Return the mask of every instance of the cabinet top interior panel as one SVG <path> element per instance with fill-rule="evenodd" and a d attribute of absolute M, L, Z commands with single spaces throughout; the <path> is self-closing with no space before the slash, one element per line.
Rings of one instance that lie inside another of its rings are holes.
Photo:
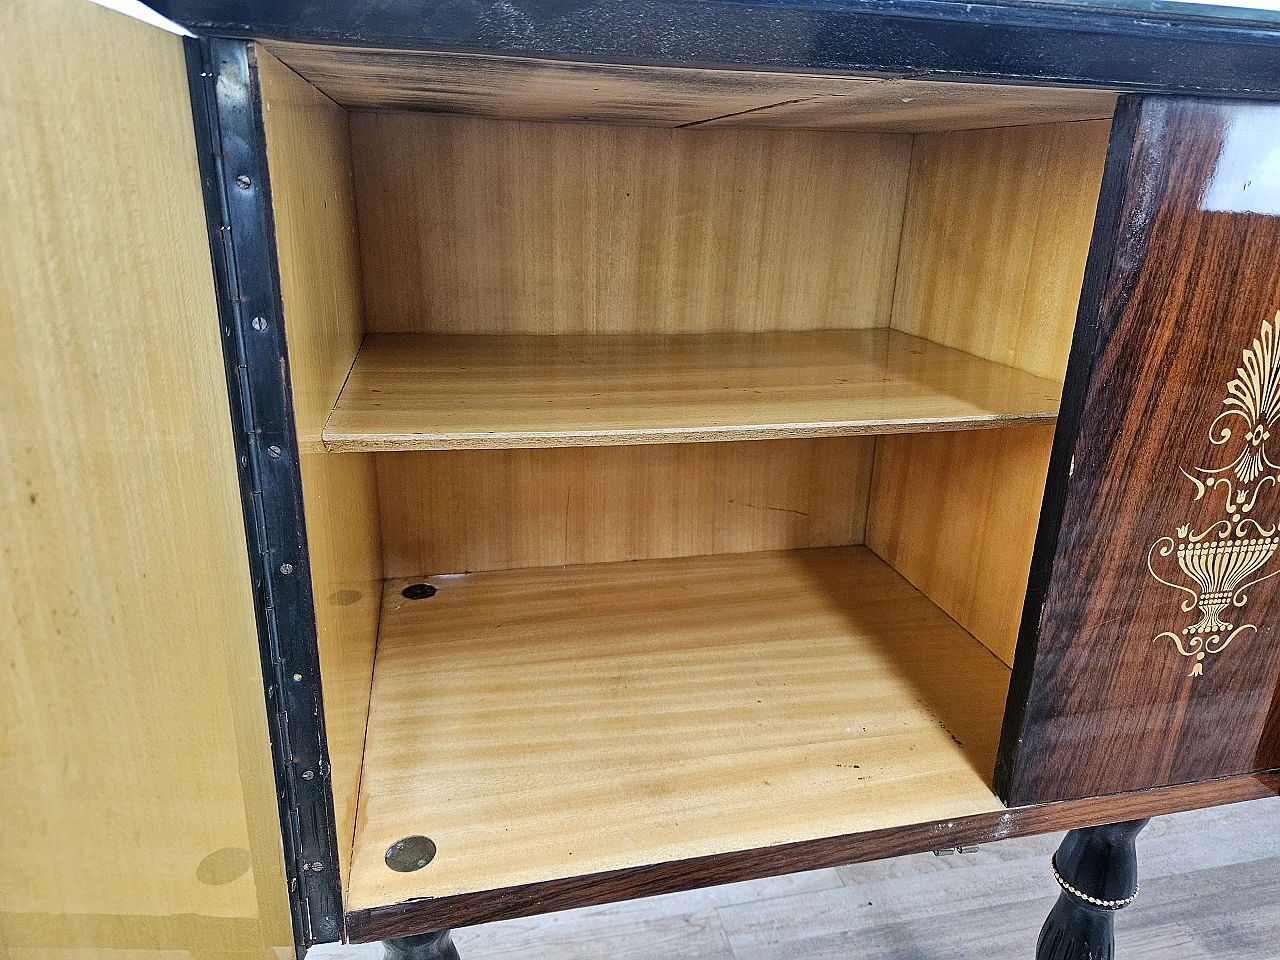
<path fill-rule="evenodd" d="M 1109 118 L 1114 112 L 1116 92 L 1107 90 L 921 80 L 892 76 L 860 77 L 734 69 L 575 62 L 508 55 L 377 49 L 270 41 L 267 45 L 274 54 L 344 107 L 361 109 L 406 109 L 510 119 L 612 122 L 674 127 L 734 127 L 839 129 L 896 132 L 923 132 Z"/>
<path fill-rule="evenodd" d="M 401 595 L 409 581 L 389 581 L 385 587 L 348 901 L 352 912 L 424 898 L 491 896 L 515 886 L 1001 810 L 988 784 L 1010 670 L 864 546 L 514 570 L 428 578 L 436 595 L 415 601 Z M 428 836 L 438 852 L 422 869 L 397 873 L 383 859 L 390 847 L 407 836 Z"/>
<path fill-rule="evenodd" d="M 324 445 L 332 451 L 368 451 L 585 446 L 827 436 L 970 429 L 1055 419 L 1061 391 L 1059 383 L 888 329 L 712 335 L 540 336 L 371 334 L 366 339 L 324 431 Z"/>

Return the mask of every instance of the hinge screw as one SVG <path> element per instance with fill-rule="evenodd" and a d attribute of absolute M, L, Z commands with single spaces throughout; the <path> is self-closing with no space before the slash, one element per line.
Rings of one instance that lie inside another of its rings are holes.
<path fill-rule="evenodd" d="M 303 780 L 309 781 L 314 779 L 315 775 L 314 771 L 310 770 L 305 770 L 301 775 Z"/>
<path fill-rule="evenodd" d="M 251 325 L 255 331 L 260 331 L 265 330 L 267 323 L 266 319 L 262 316 L 254 316 L 251 321 Z"/>
<path fill-rule="evenodd" d="M 301 674 L 296 672 L 292 675 L 292 679 L 296 682 L 300 682 L 303 678 Z"/>
<path fill-rule="evenodd" d="M 280 447 L 276 445 L 272 445 L 268 447 L 267 452 L 268 456 L 273 459 L 278 459 L 281 455 L 282 452 Z"/>
<path fill-rule="evenodd" d="M 966 854 L 975 852 L 979 849 L 978 845 L 965 845 L 940 849 L 934 851 L 934 856 L 941 857 L 962 854 Z"/>
<path fill-rule="evenodd" d="M 323 863 L 318 861 L 311 863 L 310 867 L 312 872 L 316 872 L 317 873 L 323 871 Z"/>
<path fill-rule="evenodd" d="M 291 563 L 285 562 L 280 565 L 279 570 L 282 575 L 289 575 L 293 572 L 294 568 Z"/>
<path fill-rule="evenodd" d="M 236 184 L 242 189 L 248 189 L 251 187 L 252 183 L 251 179 L 246 175 L 243 174 L 236 177 Z"/>

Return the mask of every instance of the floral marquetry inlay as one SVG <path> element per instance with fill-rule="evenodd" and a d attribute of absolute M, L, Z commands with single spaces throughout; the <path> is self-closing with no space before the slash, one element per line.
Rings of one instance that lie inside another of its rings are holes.
<path fill-rule="evenodd" d="M 1243 618 L 1250 587 L 1280 572 L 1262 573 L 1280 545 L 1276 524 L 1261 519 L 1260 501 L 1268 504 L 1280 479 L 1280 468 L 1269 457 L 1267 447 L 1273 426 L 1280 417 L 1280 351 L 1276 342 L 1280 329 L 1279 311 L 1273 321 L 1264 321 L 1258 336 L 1246 347 L 1234 378 L 1228 384 L 1222 410 L 1209 427 L 1210 448 L 1223 447 L 1235 457 L 1225 467 L 1178 469 L 1195 487 L 1194 501 L 1220 495 L 1223 499 L 1224 517 L 1197 531 L 1188 522 L 1151 545 L 1147 557 L 1148 570 L 1157 581 L 1188 594 L 1180 606 L 1184 612 L 1198 611 L 1198 621 L 1177 631 L 1163 631 L 1152 640 L 1172 640 L 1182 656 L 1195 658 L 1190 677 L 1201 676 L 1206 655 L 1219 653 L 1235 639 L 1257 630 L 1256 623 L 1235 623 Z M 1186 585 L 1171 581 L 1156 570 L 1160 565 L 1171 578 L 1179 575 L 1165 558 L 1173 556 Z"/>

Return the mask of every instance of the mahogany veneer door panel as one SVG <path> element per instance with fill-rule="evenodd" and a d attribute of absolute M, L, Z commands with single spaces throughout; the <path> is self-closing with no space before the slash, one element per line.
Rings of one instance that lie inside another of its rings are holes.
<path fill-rule="evenodd" d="M 1280 405 L 1280 106 L 1154 98 L 1123 98 L 1118 109 L 1036 551 L 1002 746 L 996 789 L 1012 804 L 1104 794 L 1270 768 L 1280 763 L 1280 744 L 1264 734 L 1280 674 L 1280 436 L 1272 436 Z"/>

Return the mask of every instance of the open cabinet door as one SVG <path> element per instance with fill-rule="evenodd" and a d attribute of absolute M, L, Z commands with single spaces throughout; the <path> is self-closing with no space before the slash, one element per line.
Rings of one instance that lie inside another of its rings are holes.
<path fill-rule="evenodd" d="M 1117 110 L 1053 455 L 1003 734 L 996 788 L 1011 805 L 1083 797 L 1248 773 L 1280 766 L 1280 555 L 1280 224 L 1280 106 L 1153 97 L 1121 99 Z"/>
<path fill-rule="evenodd" d="M 15 956 L 66 957 L 183 956 L 261 958 L 294 953 L 249 562 L 182 39 L 81 0 L 9 0 L 0 7 L 0 401 L 0 860 L 0 943 Z"/>

